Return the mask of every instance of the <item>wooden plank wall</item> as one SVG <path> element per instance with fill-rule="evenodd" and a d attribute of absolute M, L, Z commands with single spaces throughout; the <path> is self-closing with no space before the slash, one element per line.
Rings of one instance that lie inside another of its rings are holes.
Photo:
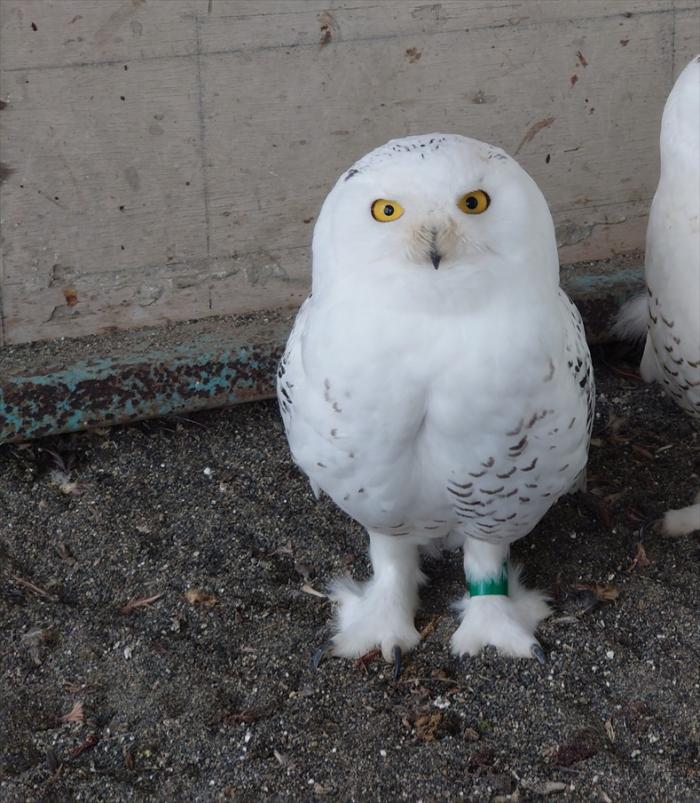
<path fill-rule="evenodd" d="M 496 143 L 518 157 L 542 187 L 555 215 L 563 261 L 599 258 L 643 246 L 645 218 L 658 173 L 657 142 L 661 109 L 676 74 L 700 47 L 700 0 L 280 0 L 2 0 L 0 7 L 0 226 L 0 346 L 299 303 L 308 289 L 310 236 L 319 205 L 338 174 L 366 151 L 392 137 L 435 130 L 460 132 Z"/>

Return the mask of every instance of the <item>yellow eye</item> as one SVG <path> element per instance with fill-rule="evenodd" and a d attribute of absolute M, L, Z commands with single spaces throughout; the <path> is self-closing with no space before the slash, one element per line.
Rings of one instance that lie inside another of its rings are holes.
<path fill-rule="evenodd" d="M 480 214 L 486 211 L 490 204 L 490 199 L 488 195 L 485 191 L 479 189 L 469 192 L 458 200 L 458 207 L 465 213 L 471 215 Z"/>
<path fill-rule="evenodd" d="M 396 220 L 402 216 L 404 212 L 403 208 L 397 201 L 384 199 L 379 198 L 373 202 L 371 208 L 371 213 L 374 219 L 380 222 L 388 222 Z"/>

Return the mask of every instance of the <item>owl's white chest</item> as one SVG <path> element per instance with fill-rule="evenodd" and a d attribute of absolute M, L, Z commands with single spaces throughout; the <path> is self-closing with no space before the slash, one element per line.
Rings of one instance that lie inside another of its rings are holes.
<path fill-rule="evenodd" d="M 562 327 L 527 319 L 527 310 L 512 309 L 510 315 L 416 316 L 409 326 L 402 316 L 353 315 L 341 305 L 329 310 L 308 308 L 298 324 L 300 331 L 290 341 L 281 386 L 287 380 L 292 401 L 282 407 L 290 443 L 296 462 L 340 507 L 369 528 L 400 532 L 426 528 L 426 534 L 443 535 L 457 525 L 485 536 L 496 529 L 505 538 L 514 538 L 529 530 L 584 466 L 587 437 L 586 402 L 566 363 L 575 359 L 567 350 Z"/>

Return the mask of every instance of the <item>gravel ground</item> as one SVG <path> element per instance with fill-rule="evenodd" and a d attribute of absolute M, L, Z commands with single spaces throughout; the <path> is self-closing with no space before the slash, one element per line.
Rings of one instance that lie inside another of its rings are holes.
<path fill-rule="evenodd" d="M 700 439 L 692 424 L 659 393 L 606 367 L 612 355 L 598 353 L 599 403 L 590 465 L 589 494 L 565 498 L 513 552 L 525 563 L 528 582 L 552 590 L 557 610 L 540 630 L 549 665 L 485 654 L 477 659 L 456 660 L 446 648 L 457 621 L 449 605 L 464 593 L 460 557 L 452 553 L 426 562 L 430 581 L 417 624 L 426 634 L 396 683 L 380 658 L 354 662 L 327 660 L 314 675 L 308 657 L 321 641 L 331 608 L 321 592 L 337 573 L 367 574 L 364 533 L 326 500 L 317 503 L 290 459 L 275 406 L 269 403 L 0 448 L 0 688 L 0 800 L 52 800 L 387 800 L 507 800 L 692 801 L 700 800 L 700 537 L 668 540 L 640 524 L 669 505 L 687 505 L 700 484 Z"/>

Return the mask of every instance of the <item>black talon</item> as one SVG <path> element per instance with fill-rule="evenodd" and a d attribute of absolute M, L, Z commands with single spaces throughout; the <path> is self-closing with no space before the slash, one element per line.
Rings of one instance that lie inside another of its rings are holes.
<path fill-rule="evenodd" d="M 324 658 L 332 650 L 332 641 L 327 641 L 319 648 L 314 652 L 310 660 L 310 667 L 313 672 L 317 672 L 320 664 Z"/>
<path fill-rule="evenodd" d="M 543 650 L 539 644 L 533 644 L 530 651 L 532 656 L 543 666 L 546 666 L 547 662 L 547 658 Z"/>
<path fill-rule="evenodd" d="M 395 645 L 392 649 L 392 653 L 394 661 L 393 676 L 394 681 L 398 680 L 401 674 L 402 668 L 402 655 L 401 646 Z"/>

